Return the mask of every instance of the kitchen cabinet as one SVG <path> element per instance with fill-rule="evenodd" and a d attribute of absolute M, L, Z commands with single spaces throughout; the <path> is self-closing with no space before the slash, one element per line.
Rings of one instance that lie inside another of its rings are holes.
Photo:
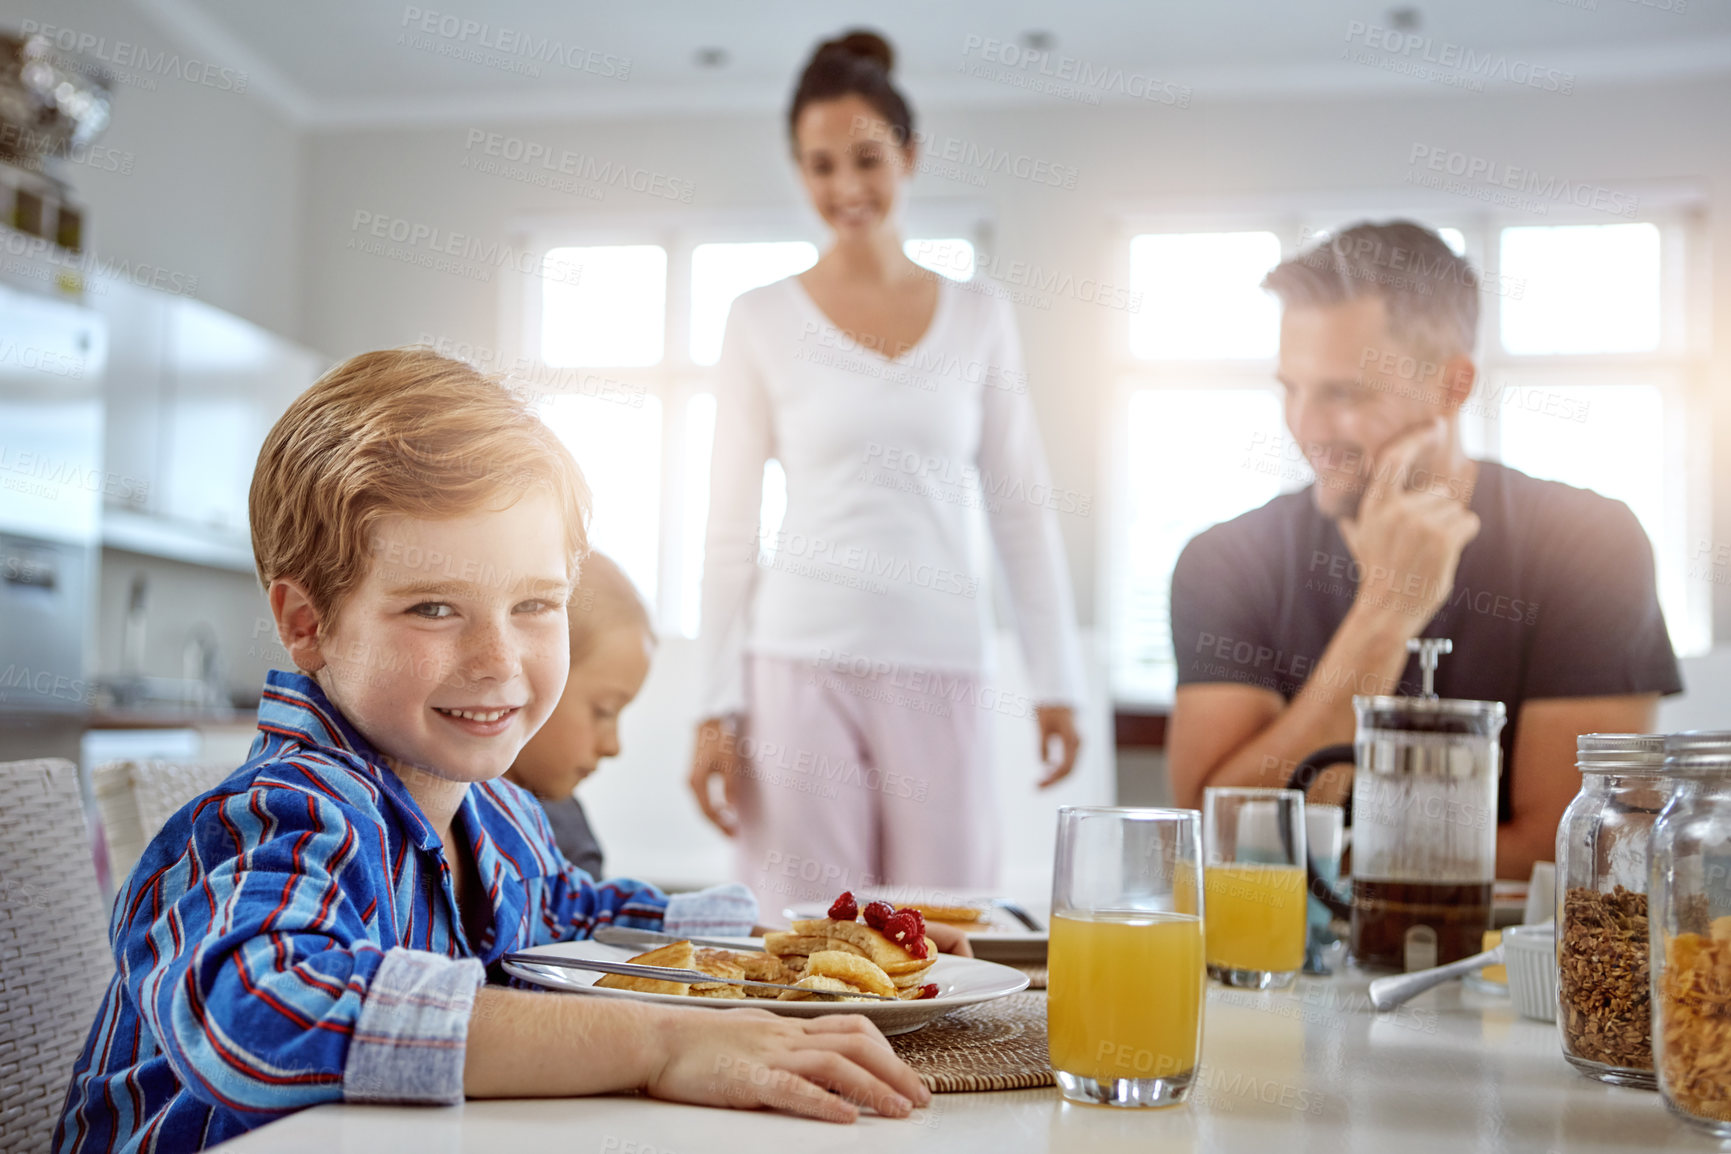
<path fill-rule="evenodd" d="M 266 434 L 294 397 L 313 382 L 326 365 L 322 356 L 201 301 L 115 284 L 98 305 L 107 316 L 113 349 L 106 387 L 107 468 L 119 478 L 105 497 L 104 544 L 196 563 L 243 570 L 251 568 L 247 509 L 252 472 Z"/>
<path fill-rule="evenodd" d="M 256 326 L 199 301 L 184 298 L 173 300 L 168 315 L 166 392 L 158 474 L 162 481 L 161 513 L 172 520 L 243 535 L 248 533 L 248 495 L 257 455 L 268 432 L 295 396 L 313 382 L 321 366 L 314 355 Z"/>
<path fill-rule="evenodd" d="M 116 482 L 104 488 L 104 508 L 151 512 L 157 471 L 166 359 L 165 346 L 170 296 L 135 286 L 122 278 L 113 278 L 98 299 L 98 310 L 106 320 L 110 348 L 104 387 L 105 466 Z"/>

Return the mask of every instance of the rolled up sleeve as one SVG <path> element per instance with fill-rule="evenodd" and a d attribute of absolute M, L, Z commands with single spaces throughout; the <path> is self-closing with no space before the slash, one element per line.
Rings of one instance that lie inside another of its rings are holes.
<path fill-rule="evenodd" d="M 668 898 L 663 927 L 665 932 L 681 936 L 749 936 L 757 923 L 759 909 L 756 898 L 746 886 L 740 883 L 729 883 L 699 891 L 672 895 Z"/>
<path fill-rule="evenodd" d="M 486 980 L 482 964 L 474 958 L 453 958 L 402 947 L 387 951 L 369 987 L 353 1030 L 341 1090 L 346 1101 L 451 1104 L 463 1100 L 463 1069 L 468 1025 L 478 987 Z"/>

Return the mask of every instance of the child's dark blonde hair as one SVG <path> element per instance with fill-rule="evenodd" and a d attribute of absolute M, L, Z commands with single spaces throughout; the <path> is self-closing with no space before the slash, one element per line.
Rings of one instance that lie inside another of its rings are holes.
<path fill-rule="evenodd" d="M 258 575 L 265 586 L 284 576 L 299 582 L 320 614 L 333 615 L 365 574 L 374 527 L 391 514 L 435 521 L 508 505 L 535 489 L 550 493 L 560 511 L 569 572 L 575 573 L 587 546 L 588 489 L 569 451 L 527 405 L 471 366 L 424 349 L 406 348 L 362 353 L 334 367 L 291 404 L 264 441 L 250 491 L 249 518 Z"/>
<path fill-rule="evenodd" d="M 582 561 L 581 578 L 571 598 L 568 612 L 572 665 L 576 664 L 588 655 L 601 635 L 610 629 L 622 626 L 637 626 L 651 641 L 655 641 L 651 610 L 634 585 L 617 564 L 604 554 L 592 551 Z"/>

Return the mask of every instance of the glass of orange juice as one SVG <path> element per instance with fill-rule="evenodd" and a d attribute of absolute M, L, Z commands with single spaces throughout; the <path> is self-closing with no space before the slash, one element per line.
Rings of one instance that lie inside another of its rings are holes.
<path fill-rule="evenodd" d="M 1065 806 L 1059 812 L 1049 956 L 1048 1025 L 1050 1059 L 1062 1094 L 1072 1100 L 1120 1106 L 1167 1106 L 1182 1103 L 1198 1073 L 1205 985 L 1199 816 L 1197 811 Z"/>
<path fill-rule="evenodd" d="M 1303 964 L 1307 929 L 1306 828 L 1303 792 L 1288 789 L 1210 788 L 1204 792 L 1203 829 L 1206 952 L 1208 974 L 1228 986 L 1278 990 L 1292 984 Z"/>

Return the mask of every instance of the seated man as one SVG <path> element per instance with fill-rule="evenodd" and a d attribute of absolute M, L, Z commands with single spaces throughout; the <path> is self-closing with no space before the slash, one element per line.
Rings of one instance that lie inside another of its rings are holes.
<path fill-rule="evenodd" d="M 1524 879 L 1535 861 L 1552 860 L 1558 818 L 1580 785 L 1573 761 L 1577 734 L 1652 730 L 1658 696 L 1680 691 L 1679 673 L 1656 597 L 1653 554 L 1642 528 L 1625 504 L 1464 454 L 1458 417 L 1477 376 L 1472 356 L 1479 308 L 1478 277 L 1435 233 L 1409 222 L 1357 225 L 1274 268 L 1263 283 L 1283 304 L 1278 366 L 1288 427 L 1315 472 L 1314 483 L 1198 535 L 1183 551 L 1172 578 L 1171 617 L 1179 680 L 1167 749 L 1177 804 L 1198 807 L 1205 786 L 1281 786 L 1307 753 L 1354 738 L 1353 694 L 1417 694 L 1421 677 L 1406 641 L 1419 636 L 1452 638 L 1454 652 L 1441 660 L 1435 691 L 1445 697 L 1503 701 L 1510 718 L 1503 731 L 1496 875 Z"/>

